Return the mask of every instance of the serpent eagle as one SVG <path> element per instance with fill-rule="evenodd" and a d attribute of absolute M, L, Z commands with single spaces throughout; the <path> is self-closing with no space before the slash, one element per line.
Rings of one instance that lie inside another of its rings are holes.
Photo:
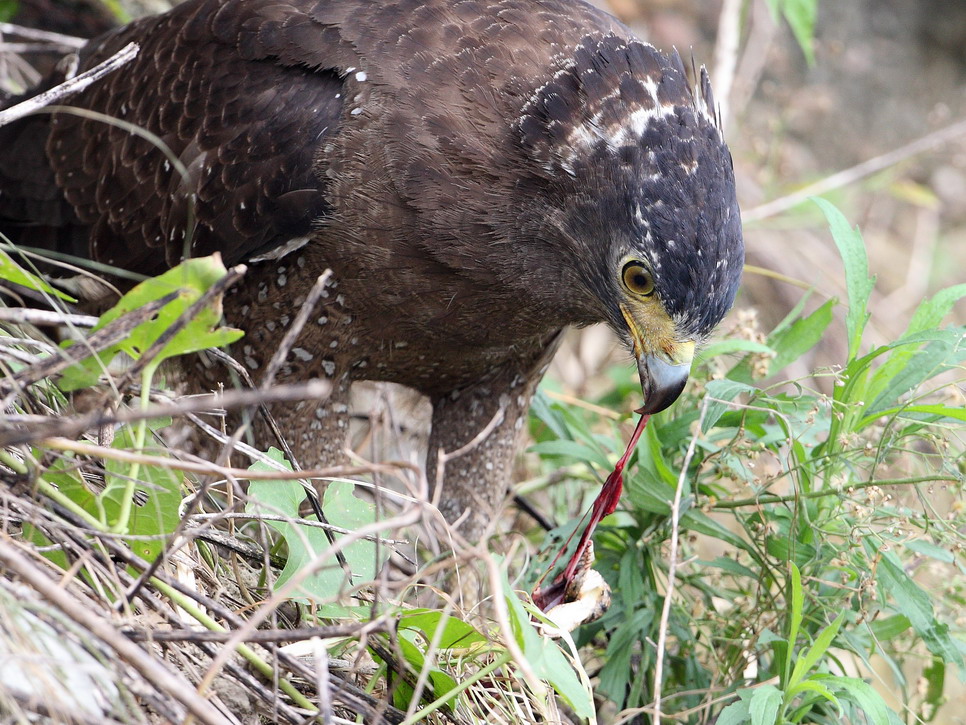
<path fill-rule="evenodd" d="M 280 380 L 329 378 L 333 392 L 326 400 L 273 406 L 303 465 L 341 462 L 347 425 L 349 384 L 361 379 L 399 382 L 429 396 L 433 411 L 427 468 L 433 480 L 439 451 L 458 451 L 495 420 L 490 434 L 445 465 L 441 511 L 473 537 L 483 531 L 504 497 L 515 446 L 533 393 L 566 326 L 606 322 L 636 356 L 647 414 L 669 406 L 684 388 L 694 348 L 724 316 L 734 300 L 744 260 L 732 165 L 703 68 L 691 85 L 678 53 L 663 54 L 606 13 L 580 0 L 189 0 L 164 15 L 140 20 L 93 40 L 77 53 L 76 69 L 91 68 L 134 40 L 141 46 L 136 60 L 66 101 L 149 130 L 180 161 L 181 171 L 153 142 L 123 127 L 69 112 L 31 116 L 0 129 L 0 231 L 12 238 L 146 274 L 160 273 L 185 257 L 220 252 L 227 264 L 246 262 L 249 273 L 224 301 L 227 321 L 247 331 L 235 354 L 258 377 L 319 274 L 332 269 L 329 285 L 281 371 Z M 224 373 L 200 365 L 192 378 L 199 387 L 215 387 Z M 62 69 L 39 89 L 64 79 Z"/>

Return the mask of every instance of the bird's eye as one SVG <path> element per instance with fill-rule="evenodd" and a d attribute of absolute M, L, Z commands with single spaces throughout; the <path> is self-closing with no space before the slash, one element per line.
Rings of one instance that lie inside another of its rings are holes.
<path fill-rule="evenodd" d="M 624 265 L 622 275 L 623 282 L 625 286 L 631 293 L 641 296 L 647 296 L 653 293 L 654 289 L 654 282 L 651 273 L 639 262 L 635 261 L 631 261 Z"/>

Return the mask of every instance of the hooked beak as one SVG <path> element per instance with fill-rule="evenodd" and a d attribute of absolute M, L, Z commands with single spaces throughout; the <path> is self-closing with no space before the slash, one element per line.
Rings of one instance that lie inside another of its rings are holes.
<path fill-rule="evenodd" d="M 689 375 L 695 347 L 694 340 L 676 341 L 663 345 L 660 350 L 655 351 L 653 345 L 646 344 L 639 328 L 629 310 L 621 304 L 621 309 L 631 334 L 635 356 L 637 360 L 644 401 L 643 406 L 636 411 L 643 415 L 650 415 L 666 409 L 679 397 L 685 386 Z"/>
<path fill-rule="evenodd" d="M 662 354 L 644 354 L 636 356 L 644 398 L 644 405 L 635 412 L 642 414 L 654 414 L 667 408 L 678 398 L 685 386 L 689 375 L 695 343 L 688 341 L 675 346 L 672 356 L 668 357 Z"/>

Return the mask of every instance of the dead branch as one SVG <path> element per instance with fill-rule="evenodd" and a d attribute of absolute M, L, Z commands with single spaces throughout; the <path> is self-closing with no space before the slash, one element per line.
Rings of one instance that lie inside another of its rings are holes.
<path fill-rule="evenodd" d="M 49 90 L 32 97 L 0 112 L 0 127 L 37 111 L 46 106 L 75 94 L 129 62 L 139 53 L 139 46 L 135 43 L 130 43 L 114 55 L 96 66 L 74 77 L 69 79 Z"/>

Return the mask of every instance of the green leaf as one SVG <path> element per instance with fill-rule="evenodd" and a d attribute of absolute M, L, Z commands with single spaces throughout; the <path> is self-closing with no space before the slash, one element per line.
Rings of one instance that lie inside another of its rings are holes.
<path fill-rule="evenodd" d="M 966 357 L 966 347 L 963 343 L 966 328 L 952 328 L 944 330 L 932 330 L 927 333 L 918 332 L 903 338 L 889 346 L 893 348 L 893 355 L 874 372 L 864 398 L 871 401 L 867 415 L 871 416 L 896 403 L 901 395 L 914 390 L 927 380 L 955 366 Z M 922 342 L 929 343 L 924 347 L 919 347 Z M 895 357 L 899 352 L 904 353 L 899 357 Z"/>
<path fill-rule="evenodd" d="M 821 657 L 825 655 L 844 621 L 845 613 L 841 612 L 833 622 L 822 630 L 812 645 L 799 654 L 790 680 L 786 687 L 790 692 L 804 679 L 806 674 L 813 669 Z"/>
<path fill-rule="evenodd" d="M 306 494 L 302 484 L 296 480 L 276 481 L 262 481 L 254 480 L 249 483 L 249 503 L 245 506 L 248 513 L 290 517 L 291 521 L 278 521 L 266 520 L 265 524 L 279 533 L 285 541 L 288 551 L 286 563 L 275 583 L 275 590 L 280 589 L 302 568 L 311 565 L 321 557 L 328 557 L 322 570 L 303 580 L 300 591 L 305 597 L 314 601 L 330 601 L 348 586 L 347 575 L 331 552 L 331 544 L 321 528 L 298 525 L 302 518 L 298 512 Z M 346 481 L 332 481 L 327 486 L 322 505 L 330 524 L 352 531 L 375 521 L 374 505 L 353 496 L 354 484 Z M 345 546 L 342 551 L 354 579 L 358 581 L 368 581 L 374 578 L 377 567 L 375 542 L 359 539 Z M 271 447 L 268 455 L 291 470 L 281 451 Z M 278 470 L 262 462 L 257 462 L 248 469 L 257 472 Z"/>
<path fill-rule="evenodd" d="M 948 418 L 962 421 L 966 421 L 966 408 L 958 407 L 952 407 L 939 404 L 926 404 L 922 405 L 910 405 L 879 411 L 874 415 L 862 420 L 863 427 L 866 423 L 886 415 L 900 414 L 904 415 L 918 413 L 933 416 L 940 418 Z"/>
<path fill-rule="evenodd" d="M 531 446 L 528 451 L 539 454 L 543 457 L 563 457 L 572 459 L 576 461 L 591 463 L 604 470 L 609 470 L 613 465 L 603 453 L 582 443 L 570 440 L 561 440 L 542 441 Z"/>
<path fill-rule="evenodd" d="M 920 709 L 919 717 L 926 722 L 932 721 L 938 712 L 939 708 L 944 702 L 943 696 L 946 666 L 942 659 L 934 657 L 931 663 L 923 671 L 923 677 L 926 682 L 926 692 L 923 698 L 923 704 Z"/>
<path fill-rule="evenodd" d="M 560 414 L 559 409 L 554 406 L 542 388 L 546 383 L 542 382 L 531 403 L 530 415 L 535 417 L 547 426 L 557 439 L 573 439 L 567 428 L 566 422 Z"/>
<path fill-rule="evenodd" d="M 411 640 L 411 633 L 401 631 L 397 641 L 404 658 L 414 671 L 418 673 L 429 667 L 429 679 L 432 686 L 432 694 L 430 699 L 435 699 L 441 697 L 457 686 L 456 682 L 449 674 L 438 668 L 427 665 L 424 653 L 417 643 Z"/>
<path fill-rule="evenodd" d="M 966 284 L 961 284 L 941 290 L 931 298 L 923 300 L 917 308 L 906 330 L 897 342 L 889 358 L 876 372 L 877 383 L 870 387 L 870 398 L 875 399 L 885 397 L 883 392 L 888 382 L 907 366 L 919 351 L 916 347 L 903 343 L 922 333 L 935 333 L 945 317 L 950 313 L 954 304 L 966 295 Z"/>
<path fill-rule="evenodd" d="M 768 354 L 773 352 L 772 348 L 765 344 L 750 340 L 734 338 L 716 341 L 700 349 L 696 355 L 695 366 L 722 356 L 741 352 L 748 353 Z"/>
<path fill-rule="evenodd" d="M 436 636 L 438 628 L 443 627 L 438 646 L 443 649 L 465 648 L 475 643 L 486 642 L 487 638 L 470 625 L 453 616 L 446 616 L 445 612 L 437 610 L 420 609 L 403 611 L 398 623 L 400 629 L 416 629 L 422 633 L 427 642 L 432 641 Z"/>
<path fill-rule="evenodd" d="M 162 551 L 165 543 L 163 537 L 174 532 L 181 520 L 179 508 L 182 502 L 181 475 L 174 470 L 154 465 L 143 464 L 139 467 L 138 480 L 134 490 L 143 496 L 143 503 L 131 506 L 127 529 L 129 534 L 137 536 L 155 536 L 157 539 L 136 539 L 129 542 L 132 550 L 147 561 L 153 561 Z M 128 477 L 131 471 L 130 463 L 105 459 L 105 488 L 101 496 L 108 522 L 114 524 L 122 507 L 121 497 L 129 494 Z M 111 447 L 117 450 L 136 450 L 136 432 L 133 426 L 123 426 L 116 435 Z M 152 428 L 162 427 L 170 422 L 164 421 L 160 424 L 155 423 Z M 154 452 L 158 456 L 169 457 L 163 452 Z"/>
<path fill-rule="evenodd" d="M 528 612 L 510 585 L 505 570 L 502 573 L 505 600 L 507 604 L 511 626 L 517 643 L 521 648 L 528 663 L 537 677 L 548 682 L 559 695 L 574 711 L 580 718 L 590 718 L 594 712 L 593 702 L 590 694 L 584 687 L 571 664 L 554 641 L 538 633 L 532 624 Z"/>
<path fill-rule="evenodd" d="M 959 284 L 939 291 L 931 298 L 923 300 L 917 308 L 903 336 L 925 331 L 938 327 L 946 316 L 951 312 L 955 303 L 966 296 L 966 284 Z"/>
<path fill-rule="evenodd" d="M 743 699 L 730 704 L 722 710 L 714 724 L 717 725 L 742 725 L 750 720 L 749 701 Z M 743 692 L 739 690 L 739 695 Z"/>
<path fill-rule="evenodd" d="M 845 269 L 845 278 L 848 294 L 848 310 L 846 318 L 847 335 L 849 344 L 849 361 L 857 357 L 864 329 L 869 316 L 868 309 L 868 302 L 874 283 L 868 272 L 868 260 L 863 239 L 857 228 L 852 228 L 838 209 L 828 201 L 820 198 L 814 198 L 815 203 L 819 206 L 829 223 L 832 235 L 841 255 Z"/>
<path fill-rule="evenodd" d="M 655 476 L 641 466 L 625 475 L 625 491 L 627 499 L 635 510 L 662 515 L 668 515 L 671 510 L 671 503 L 674 498 L 674 488 L 659 477 Z"/>
<path fill-rule="evenodd" d="M 126 338 L 93 356 L 88 357 L 64 371 L 60 387 L 67 392 L 95 383 L 102 369 L 121 351 L 136 360 L 177 321 L 179 317 L 213 285 L 227 273 L 218 255 L 207 257 L 190 259 L 159 276 L 140 283 L 121 298 L 119 302 L 102 316 L 92 331 L 96 331 L 125 314 L 174 293 L 178 294 L 153 316 L 133 329 Z M 224 346 L 239 339 L 244 334 L 240 330 L 219 326 L 222 315 L 221 297 L 214 298 L 183 326 L 164 346 L 148 367 L 148 375 L 168 358 L 209 348 Z M 67 345 L 72 348 L 81 343 L 70 341 Z"/>
<path fill-rule="evenodd" d="M 783 699 L 782 692 L 772 684 L 765 684 L 756 688 L 748 703 L 748 712 L 750 716 L 752 725 L 774 725 L 780 707 Z"/>
<path fill-rule="evenodd" d="M 908 618 L 911 625 L 932 653 L 947 663 L 957 665 L 962 678 L 964 665 L 962 655 L 950 637 L 947 625 L 937 621 L 930 598 L 907 574 L 893 552 L 882 552 L 879 564 L 876 570 L 878 583 L 888 594 L 897 609 Z M 873 544 L 867 540 L 866 547 L 874 551 Z"/>
<path fill-rule="evenodd" d="M 754 580 L 758 578 L 759 573 L 728 557 L 717 557 L 712 561 L 698 560 L 697 565 L 703 568 L 708 567 L 720 569 L 734 575 Z"/>
<path fill-rule="evenodd" d="M 769 344 L 775 351 L 775 357 L 770 361 L 768 374 L 773 375 L 801 357 L 805 353 L 812 349 L 822 338 L 833 319 L 833 311 L 836 303 L 835 299 L 830 299 L 809 315 L 794 322 L 785 329 L 777 333 L 773 333 L 769 338 Z"/>
<path fill-rule="evenodd" d="M 886 642 L 899 636 L 910 628 L 911 624 L 908 618 L 901 614 L 897 614 L 884 618 L 880 618 L 873 622 L 869 625 L 876 639 L 881 642 Z"/>
<path fill-rule="evenodd" d="M 818 0 L 768 0 L 768 4 L 776 21 L 779 13 L 786 19 L 809 65 L 814 65 L 813 39 L 818 5 Z"/>
<path fill-rule="evenodd" d="M 0 22 L 8 22 L 13 18 L 17 11 L 19 4 L 18 0 L 0 0 Z"/>
<path fill-rule="evenodd" d="M 369 501 L 365 501 L 354 495 L 356 488 L 354 482 L 343 480 L 336 480 L 328 482 L 322 502 L 322 507 L 330 524 L 352 532 L 376 522 L 375 506 Z M 362 539 L 358 539 L 341 549 L 352 573 L 353 583 L 372 581 L 381 565 L 377 557 L 377 551 L 384 560 L 389 554 L 388 547 L 384 544 L 378 548 L 376 542 Z"/>
<path fill-rule="evenodd" d="M 681 527 L 686 530 L 706 535 L 719 540 L 734 547 L 745 551 L 752 555 L 758 563 L 762 563 L 759 552 L 740 536 L 697 509 L 690 509 L 681 516 Z"/>
<path fill-rule="evenodd" d="M 910 550 L 941 562 L 950 564 L 954 562 L 955 558 L 952 552 L 946 548 L 937 545 L 929 541 L 922 539 L 911 539 L 904 542 L 905 546 Z"/>
<path fill-rule="evenodd" d="M 706 409 L 701 428 L 703 433 L 707 433 L 717 422 L 725 411 L 729 409 L 729 405 L 740 393 L 752 393 L 757 392 L 756 387 L 728 379 L 710 380 L 705 387 L 706 403 Z"/>
<path fill-rule="evenodd" d="M 847 699 L 863 710 L 869 721 L 870 725 L 890 725 L 889 709 L 880 695 L 867 683 L 862 680 L 850 677 L 826 675 L 821 675 L 820 678 L 823 683 L 829 683 Z"/>
<path fill-rule="evenodd" d="M 788 647 L 786 653 L 783 682 L 787 686 L 792 670 L 791 662 L 794 649 L 802 619 L 804 599 L 800 572 L 795 563 L 789 561 L 789 576 L 786 582 L 786 589 L 785 593 L 786 603 L 790 608 L 788 619 L 788 635 L 787 639 Z"/>
<path fill-rule="evenodd" d="M 815 679 L 808 679 L 798 683 L 795 688 L 796 692 L 812 692 L 817 694 L 824 699 L 834 704 L 841 715 L 842 708 L 838 698 L 825 686 Z M 791 698 L 791 692 L 789 692 L 787 697 Z"/>
<path fill-rule="evenodd" d="M 53 295 L 65 301 L 76 302 L 76 299 L 51 286 L 42 278 L 24 269 L 19 265 L 4 251 L 0 250 L 0 278 L 9 282 L 20 285 L 29 289 L 46 294 Z M 0 3 L 0 16 L 3 15 L 4 6 Z"/>

